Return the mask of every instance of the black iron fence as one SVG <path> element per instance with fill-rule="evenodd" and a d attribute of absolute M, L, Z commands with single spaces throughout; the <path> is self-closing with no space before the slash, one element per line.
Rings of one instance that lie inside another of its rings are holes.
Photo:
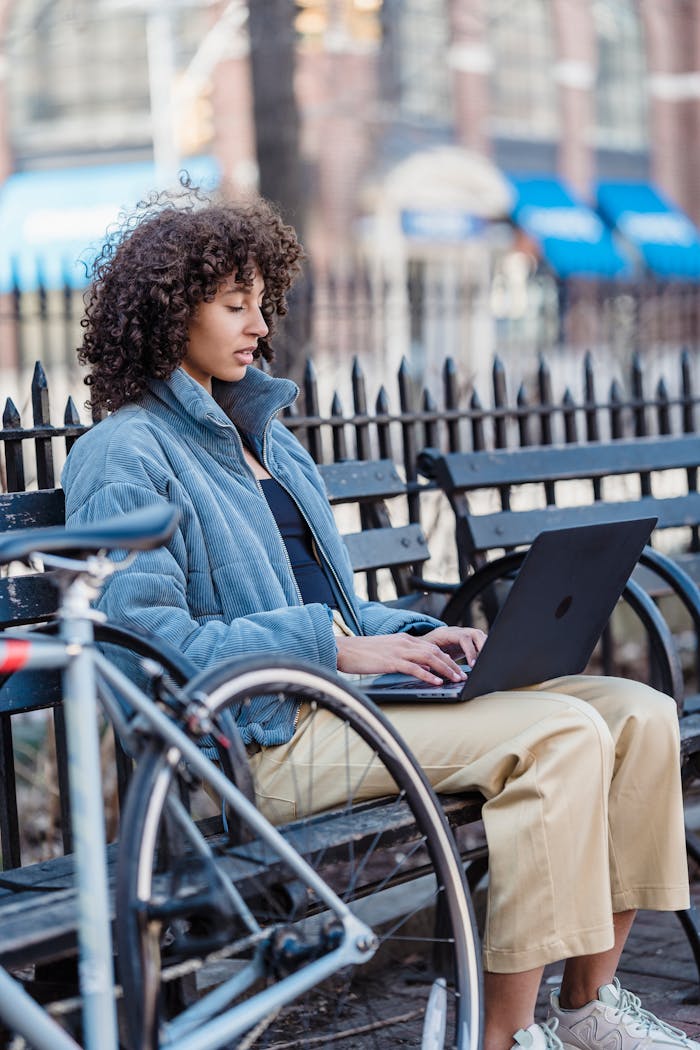
<path fill-rule="evenodd" d="M 404 469 L 408 482 L 416 482 L 416 455 L 425 445 L 463 451 L 559 443 L 593 442 L 606 439 L 661 434 L 699 433 L 700 396 L 697 391 L 692 352 L 683 349 L 677 356 L 673 375 L 662 376 L 651 386 L 646 379 L 643 359 L 635 353 L 626 382 L 615 380 L 604 390 L 598 388 L 593 354 L 584 355 L 580 391 L 555 389 L 547 359 L 541 355 L 535 374 L 527 380 L 507 376 L 502 360 L 495 358 L 491 372 L 491 389 L 488 400 L 461 382 L 454 359 L 446 359 L 440 391 L 417 387 L 404 360 L 394 378 L 395 390 L 382 386 L 373 395 L 356 359 L 350 373 L 351 405 L 345 407 L 336 389 L 329 398 L 330 410 L 324 414 L 320 408 L 319 388 L 312 360 L 306 363 L 299 401 L 284 417 L 285 424 L 295 432 L 317 462 L 331 462 L 347 458 L 390 458 Z M 93 423 L 81 417 L 70 396 L 61 410 L 52 413 L 46 371 L 38 361 L 31 382 L 31 407 L 22 415 L 10 397 L 5 402 L 0 439 L 3 448 L 2 481 L 6 491 L 53 487 L 57 483 L 61 464 L 76 438 Z M 420 510 L 417 484 L 411 486 L 410 517 L 418 521 Z"/>

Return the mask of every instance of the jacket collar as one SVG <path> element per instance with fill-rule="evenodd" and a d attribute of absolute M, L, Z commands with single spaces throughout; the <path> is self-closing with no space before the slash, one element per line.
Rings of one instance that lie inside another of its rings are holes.
<path fill-rule="evenodd" d="M 229 428 L 233 422 L 242 431 L 261 437 L 270 421 L 278 412 L 292 404 L 298 395 L 298 387 L 290 380 L 272 377 L 255 367 L 249 366 L 243 378 L 237 382 L 227 382 L 213 381 L 213 397 L 180 367 L 166 380 L 150 380 L 149 386 L 153 394 L 176 411 L 184 411 L 192 418 L 209 429 Z"/>

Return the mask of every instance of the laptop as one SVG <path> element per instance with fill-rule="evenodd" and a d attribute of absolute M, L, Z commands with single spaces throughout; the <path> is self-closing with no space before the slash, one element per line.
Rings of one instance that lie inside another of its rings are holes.
<path fill-rule="evenodd" d="M 462 702 L 490 692 L 525 687 L 563 675 L 582 673 L 658 519 L 644 518 L 542 531 L 532 544 L 488 634 L 487 640 L 472 668 L 463 665 L 469 676 L 462 682 L 430 686 L 411 675 L 393 674 L 362 676 L 353 683 L 377 703 L 403 702 Z"/>

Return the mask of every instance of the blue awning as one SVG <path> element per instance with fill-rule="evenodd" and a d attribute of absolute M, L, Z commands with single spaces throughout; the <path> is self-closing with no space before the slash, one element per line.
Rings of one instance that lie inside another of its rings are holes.
<path fill-rule="evenodd" d="M 593 210 L 577 198 L 561 181 L 551 177 L 510 177 L 517 196 L 511 213 L 513 220 L 537 243 L 550 266 L 561 277 L 576 276 L 610 278 L 628 275 L 631 265 L 615 244 L 610 229 Z"/>
<path fill-rule="evenodd" d="M 698 231 L 690 219 L 648 183 L 632 182 L 603 182 L 598 185 L 598 204 L 600 212 L 639 250 L 647 267 L 662 278 L 700 279 L 700 239 Z"/>
<path fill-rule="evenodd" d="M 0 292 L 8 292 L 15 286 L 26 292 L 41 286 L 51 288 L 67 285 L 78 288 L 86 286 L 88 267 L 102 244 L 108 227 L 116 222 L 122 209 L 131 210 L 137 202 L 159 187 L 154 166 L 150 163 L 131 163 L 11 174 L 0 190 Z M 182 166 L 190 175 L 194 183 L 210 189 L 218 184 L 220 176 L 216 161 L 210 157 L 189 158 Z"/>

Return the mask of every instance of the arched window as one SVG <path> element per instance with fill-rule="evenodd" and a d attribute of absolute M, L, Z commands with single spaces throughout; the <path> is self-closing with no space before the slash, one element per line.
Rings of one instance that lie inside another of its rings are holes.
<path fill-rule="evenodd" d="M 592 11 L 597 41 L 596 109 L 595 144 L 598 148 L 637 151 L 644 150 L 648 145 L 646 63 L 641 18 L 634 0 L 594 0 Z"/>
<path fill-rule="evenodd" d="M 552 73 L 555 57 L 551 11 L 552 4 L 545 0 L 493 0 L 486 7 L 488 22 L 488 35 L 493 61 L 491 81 L 492 130 L 495 137 L 534 138 L 548 140 L 556 138 L 559 128 L 557 93 Z"/>

